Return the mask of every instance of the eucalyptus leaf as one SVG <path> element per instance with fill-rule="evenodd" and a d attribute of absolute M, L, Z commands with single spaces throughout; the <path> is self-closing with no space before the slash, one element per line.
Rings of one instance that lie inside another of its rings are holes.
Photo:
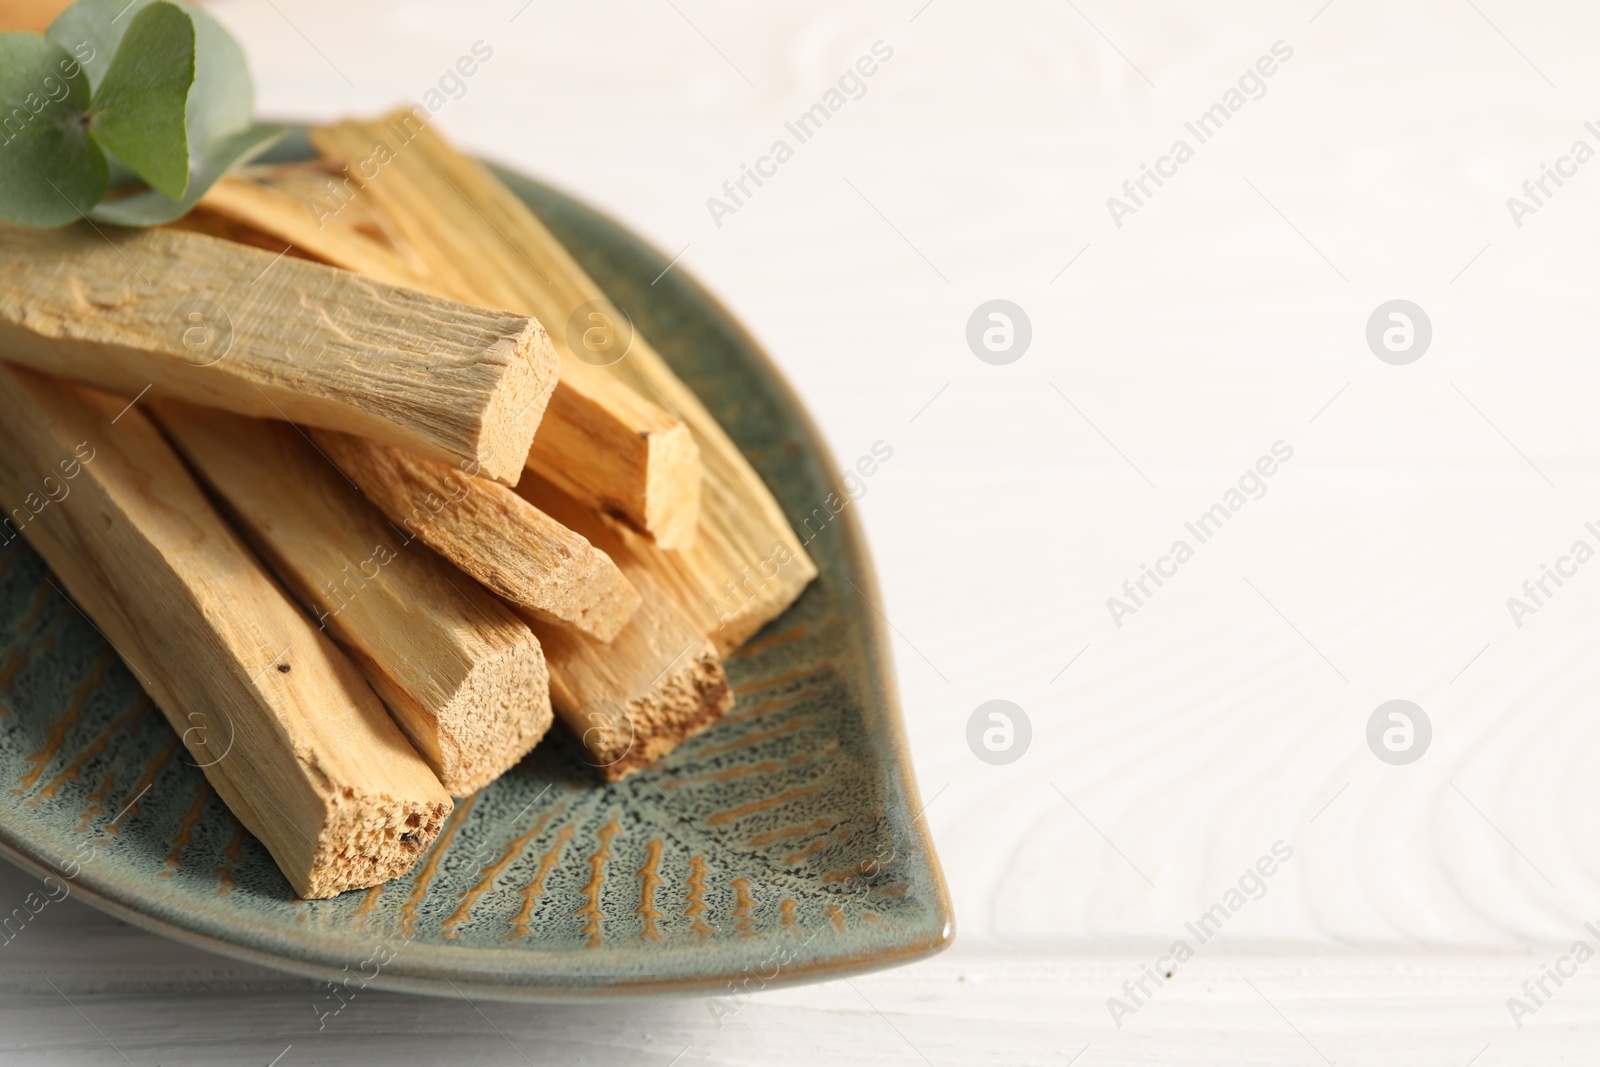
<path fill-rule="evenodd" d="M 80 99 L 74 120 L 91 162 L 100 164 L 96 196 L 78 195 L 77 201 L 95 220 L 136 227 L 162 224 L 184 215 L 224 173 L 263 152 L 283 136 L 282 128 L 251 125 L 254 92 L 244 51 L 213 16 L 185 0 L 79 0 L 57 17 L 45 37 L 70 53 L 82 67 L 74 68 L 91 92 L 87 107 Z M 5 201 L 25 193 L 26 185 L 9 184 L 0 195 L 0 217 L 5 217 Z M 184 59 L 183 35 L 176 12 L 188 15 L 188 61 Z M 0 84 L 14 65 L 0 57 Z M 104 202 L 108 178 L 112 189 L 127 193 Z M 173 105 L 182 89 L 182 107 Z M 40 169 L 17 165 L 30 174 Z M 63 213 L 69 204 L 58 196 Z"/>
<path fill-rule="evenodd" d="M 175 199 L 182 198 L 189 184 L 189 146 L 185 122 L 186 103 L 195 75 L 196 32 L 190 15 L 167 0 L 156 0 L 134 16 L 92 98 L 89 134 L 153 188 Z"/>
<path fill-rule="evenodd" d="M 195 33 L 195 75 L 187 100 L 186 131 L 192 157 L 191 176 L 197 175 L 203 167 L 198 157 L 212 158 L 214 154 L 203 147 L 213 140 L 222 141 L 250 126 L 255 95 L 243 49 L 215 18 L 194 4 L 175 2 L 192 19 Z M 92 86 L 97 86 L 133 17 L 156 0 L 80 0 L 63 12 L 46 32 L 47 36 L 68 48 L 94 57 L 84 62 Z M 111 185 L 115 187 L 136 180 L 131 170 L 122 165 L 113 155 Z"/>
<path fill-rule="evenodd" d="M 207 143 L 203 150 L 198 169 L 192 172 L 188 190 L 182 199 L 170 198 L 153 189 L 144 190 L 118 199 L 104 201 L 89 213 L 94 220 L 122 226 L 151 226 L 173 221 L 190 211 L 212 185 L 231 168 L 247 162 L 276 143 L 286 132 L 282 126 L 253 126 Z"/>
<path fill-rule="evenodd" d="M 97 88 L 104 76 L 132 18 L 154 0 L 79 0 L 63 11 L 45 32 L 45 36 L 72 52 L 80 62 L 92 89 Z M 113 188 L 138 181 L 137 175 L 111 153 L 106 152 L 109 169 L 109 186 Z"/>
<path fill-rule="evenodd" d="M 254 103 L 254 91 L 245 54 L 238 42 L 210 15 L 191 4 L 179 3 L 179 7 L 191 14 L 196 34 L 195 77 L 188 99 L 188 129 L 191 145 L 204 143 L 212 139 L 229 136 L 250 126 Z"/>
<path fill-rule="evenodd" d="M 33 226 L 60 226 L 77 219 L 104 196 L 108 179 L 107 163 L 101 151 L 89 138 L 84 121 L 91 99 L 89 82 L 78 61 L 62 46 L 33 33 L 0 33 L 0 218 Z"/>
<path fill-rule="evenodd" d="M 73 53 L 79 59 L 88 78 L 91 90 L 98 87 L 110 65 L 117 48 L 133 17 L 153 0 L 135 0 L 131 5 L 117 0 L 80 0 L 64 10 L 45 32 L 45 36 Z"/>

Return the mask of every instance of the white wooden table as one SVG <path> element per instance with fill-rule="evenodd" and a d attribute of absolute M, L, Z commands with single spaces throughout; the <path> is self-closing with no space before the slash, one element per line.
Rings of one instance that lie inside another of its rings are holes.
<path fill-rule="evenodd" d="M 1600 164 L 1563 163 L 1577 139 L 1600 151 L 1599 10 L 1572 2 L 1308 0 L 1293 3 L 1072 0 L 720 3 L 704 0 L 406 3 L 229 0 L 213 10 L 247 42 L 265 114 L 321 119 L 421 98 L 479 40 L 494 51 L 434 119 L 459 142 L 577 193 L 644 233 L 725 298 L 791 376 L 845 465 L 881 441 L 894 449 L 859 501 L 883 580 L 916 762 L 961 925 L 956 948 L 937 960 L 864 979 L 761 994 L 720 1025 L 705 1001 L 525 1008 L 372 994 L 317 1034 L 308 984 L 173 946 L 67 902 L 0 952 L 0 1061 L 6 1064 L 841 1063 L 1481 1064 L 1591 1062 L 1600 1027 L 1600 962 L 1560 963 L 1600 916 L 1600 715 L 1600 563 L 1560 563 L 1577 539 L 1600 549 L 1600 377 L 1593 354 Z M 1416 702 L 1433 726 L 1427 753 L 1407 766 L 1380 762 L 1365 740 L 1372 711 L 1392 698 Z M 1394 298 L 1415 302 L 1432 321 L 1431 347 L 1409 366 L 1380 361 L 1366 342 L 1368 316 Z M 999 297 L 1026 310 L 1033 343 L 1009 365 L 981 362 L 964 339 L 973 309 Z M 986 764 L 967 747 L 968 716 L 992 698 L 1025 708 L 1033 740 L 1015 763 Z M 803 145 L 786 129 L 880 41 L 893 52 Z M 1279 442 L 1293 451 L 1204 544 L 1185 530 Z M 1147 564 L 1168 570 L 1116 624 L 1106 603 Z M 1506 606 L 1548 563 L 1570 572 L 1518 620 Z M 1145 974 L 1181 938 L 1196 952 L 1161 985 Z M 1521 190 L 1546 164 L 1570 173 L 1533 202 Z M 1245 874 L 1280 841 L 1294 854 L 1259 882 Z M 1187 926 L 1221 903 L 1227 918 L 1203 946 Z M 1577 973 L 1537 998 L 1522 988 L 1556 965 Z M 771 175 L 727 200 L 746 163 Z M 1239 81 L 1281 42 L 1270 79 Z M 24 875 L 3 872 L 0 900 L 27 893 Z M 1132 201 L 1143 163 L 1167 172 Z M 1186 126 L 1222 103 L 1204 142 Z M 781 165 L 762 161 L 780 137 L 795 149 Z M 1194 558 L 1161 563 L 1181 538 Z"/>

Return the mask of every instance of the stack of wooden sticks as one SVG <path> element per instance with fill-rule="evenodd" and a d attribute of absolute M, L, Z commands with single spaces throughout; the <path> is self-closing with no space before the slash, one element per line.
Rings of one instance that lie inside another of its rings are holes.
<path fill-rule="evenodd" d="M 732 703 L 721 659 L 794 601 L 817 572 L 769 493 L 717 423 L 642 337 L 628 336 L 625 359 L 600 367 L 625 318 L 529 210 L 486 170 L 407 115 L 314 130 L 315 162 L 258 168 L 218 183 L 192 215 L 162 231 L 0 229 L 0 536 L 27 538 L 160 706 L 235 816 L 266 845 L 300 896 L 315 899 L 400 876 L 429 848 L 457 798 L 476 792 L 519 761 L 560 716 L 602 778 L 615 780 L 660 758 Z M 758 562 L 777 575 L 747 582 Z M 354 164 L 383 161 L 363 180 Z"/>

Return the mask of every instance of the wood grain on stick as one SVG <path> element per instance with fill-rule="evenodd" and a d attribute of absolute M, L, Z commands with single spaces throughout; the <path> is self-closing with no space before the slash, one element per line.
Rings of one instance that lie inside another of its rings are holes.
<path fill-rule="evenodd" d="M 669 544 L 619 532 L 623 542 L 724 654 L 784 612 L 817 573 L 815 566 L 766 487 L 725 431 L 644 337 L 635 332 L 625 358 L 602 369 L 563 354 L 562 379 L 568 382 L 575 364 L 582 379 L 608 378 L 611 398 L 619 385 L 690 429 L 703 472 L 695 534 L 678 542 L 679 552 L 661 552 Z M 431 133 L 423 133 L 399 151 L 362 193 L 387 204 L 396 225 L 426 232 L 412 242 L 434 274 L 460 275 L 465 286 L 515 285 L 524 302 L 506 305 L 538 316 L 556 331 L 577 306 L 613 307 L 609 298 L 531 210 L 482 166 Z M 531 461 L 535 470 L 570 492 L 571 472 L 562 476 L 562 456 L 575 448 L 565 438 L 582 420 L 581 405 L 572 402 L 564 419 L 547 418 L 533 442 L 564 442 L 547 462 Z M 324 154 L 371 152 L 371 143 L 392 134 L 392 123 L 347 123 L 311 135 Z M 475 223 L 475 235 L 496 234 L 497 257 L 454 254 L 440 238 L 425 240 L 438 229 L 455 235 Z M 595 508 L 595 502 L 578 492 L 571 495 Z M 553 339 L 561 351 L 566 337 Z"/>
<path fill-rule="evenodd" d="M 702 468 L 698 451 L 687 428 L 629 389 L 617 387 L 603 372 L 573 357 L 563 330 L 551 340 L 561 359 L 560 379 L 530 451 L 529 465 L 569 493 L 641 530 L 661 547 L 686 547 L 696 537 Z M 321 165 L 307 164 L 298 173 L 286 167 L 272 168 L 270 180 L 226 179 L 213 188 L 202 203 L 209 214 L 190 223 L 247 244 L 280 238 L 320 260 L 394 284 L 505 307 L 537 304 L 494 267 L 480 270 L 456 261 L 447 241 L 461 235 L 483 247 L 502 238 L 483 217 L 439 218 L 437 205 L 423 224 L 410 226 L 421 251 L 402 235 L 395 246 L 377 240 L 345 220 L 397 232 L 402 228 L 374 210 L 374 203 L 390 204 L 394 198 L 356 197 L 342 204 L 334 220 L 315 217 L 308 204 L 322 204 L 339 194 L 337 182 Z M 427 255 L 443 267 L 437 271 L 407 261 Z M 418 211 L 420 197 L 399 206 L 395 210 Z M 457 198 L 457 212 L 472 207 Z M 612 308 L 611 322 L 622 317 Z"/>
<path fill-rule="evenodd" d="M 386 229 L 404 230 L 408 251 L 420 257 L 441 286 L 458 291 L 494 288 L 507 306 L 538 315 L 560 335 L 552 340 L 563 354 L 563 386 L 609 378 L 609 402 L 620 407 L 618 383 L 691 430 L 703 472 L 695 535 L 680 539 L 680 551 L 661 551 L 673 542 L 632 536 L 617 523 L 620 537 L 723 653 L 732 650 L 789 607 L 818 572 L 774 497 L 722 427 L 642 334 L 634 333 L 625 358 L 602 369 L 572 358 L 561 325 L 573 309 L 586 305 L 613 307 L 602 290 L 534 214 L 482 166 L 425 131 L 399 147 L 364 188 L 350 187 L 347 206 L 324 227 L 331 231 L 347 211 L 373 214 L 371 204 L 385 205 Z M 572 474 L 562 475 L 563 455 L 584 451 L 576 442 L 601 435 L 585 432 L 581 393 L 558 390 L 536 440 L 531 466 L 579 500 L 611 515 L 618 511 L 575 489 Z M 376 144 L 401 145 L 393 119 L 383 123 L 349 123 L 313 132 L 313 141 L 325 155 L 370 160 Z M 497 256 L 477 255 L 452 243 L 461 233 L 475 233 L 476 247 L 499 249 Z M 546 462 L 537 458 L 542 442 L 562 442 Z"/>
<path fill-rule="evenodd" d="M 441 459 L 474 463 L 485 477 L 516 481 L 554 385 L 556 359 L 541 325 L 525 316 L 459 303 L 302 259 L 178 229 L 97 231 L 85 225 L 47 231 L 0 224 L 0 342 L 7 360 L 133 396 L 145 392 L 246 414 L 338 428 Z"/>
<path fill-rule="evenodd" d="M 152 422 L 124 399 L 17 368 L 0 367 L 0 503 L 74 598 L 132 669 L 236 817 L 263 842 L 300 896 L 314 899 L 377 884 L 405 873 L 432 842 L 453 806 L 447 792 L 387 714 L 354 665 L 279 591 L 260 563 L 218 513 Z"/>
<path fill-rule="evenodd" d="M 586 504 L 629 523 L 667 549 L 686 547 L 696 538 L 702 468 L 698 446 L 682 422 L 590 363 L 616 358 L 632 333 L 626 318 L 596 287 L 573 284 L 571 261 L 527 208 L 482 166 L 454 150 L 409 112 L 381 122 L 347 123 L 311 132 L 312 141 L 323 155 L 354 164 L 334 203 L 342 214 L 345 204 L 369 199 L 379 206 L 426 264 L 432 292 L 533 315 L 547 326 L 561 365 L 560 381 L 528 458 L 529 466 Z M 327 230 L 330 196 L 310 199 L 308 212 Z"/>
<path fill-rule="evenodd" d="M 516 493 L 590 540 L 615 560 L 642 595 L 640 609 L 608 646 L 578 633 L 534 623 L 550 664 L 552 699 L 557 713 L 580 740 L 587 760 L 608 780 L 617 780 L 657 760 L 712 723 L 733 704 L 733 698 L 718 650 L 612 530 L 595 515 L 531 472 L 517 487 Z"/>
<path fill-rule="evenodd" d="M 552 723 L 547 671 L 539 643 L 527 625 L 495 597 L 390 522 L 292 424 L 250 418 L 174 402 L 160 402 L 155 417 L 280 580 L 362 668 L 369 682 L 452 796 L 469 796 L 511 767 L 537 743 Z"/>
<path fill-rule="evenodd" d="M 703 479 L 694 544 L 677 551 L 664 551 L 660 542 L 638 536 L 625 521 L 611 522 L 619 537 L 725 655 L 783 612 L 817 575 L 816 567 L 760 477 L 711 414 L 643 337 L 635 335 L 626 357 L 610 368 L 581 367 L 577 376 L 606 375 L 680 418 L 694 434 L 703 466 Z M 296 234 L 319 256 L 335 263 L 367 262 L 383 278 L 403 284 L 424 272 L 430 292 L 461 293 L 472 287 L 463 273 L 481 273 L 473 255 L 454 255 L 430 234 L 438 219 L 403 218 L 390 212 L 417 209 L 406 189 L 385 195 L 384 188 L 410 171 L 419 152 L 448 156 L 454 151 L 436 138 L 408 143 L 368 181 L 328 177 L 331 161 L 274 167 L 270 179 L 255 182 L 256 193 L 225 199 L 218 207 L 239 221 L 290 237 Z M 535 217 L 503 205 L 494 225 L 522 235 L 534 264 L 517 257 L 509 269 L 536 284 L 562 284 L 571 301 L 604 300 L 603 293 Z M 390 126 L 368 124 L 333 128 L 318 135 L 325 152 L 359 153 L 359 159 L 372 159 L 374 144 L 401 143 Z M 548 413 L 537 438 L 559 439 L 578 418 L 560 421 Z M 581 402 L 558 389 L 551 406 L 581 410 Z M 338 210 L 313 218 L 313 207 L 333 202 Z M 460 199 L 465 186 L 452 190 L 446 182 L 444 195 Z M 343 199 L 334 200 L 327 186 L 332 179 Z M 570 491 L 571 479 L 554 479 Z"/>
<path fill-rule="evenodd" d="M 327 220 L 318 220 L 307 208 L 307 199 L 327 196 L 326 186 L 337 180 L 326 168 L 313 164 L 249 168 L 249 177 L 224 177 L 207 192 L 196 210 L 180 222 L 194 220 L 196 228 L 235 240 L 290 243 L 297 253 L 389 283 L 453 298 L 454 293 L 434 284 L 418 259 L 414 268 L 406 266 L 409 256 L 393 243 L 399 232 L 369 208 L 370 199 L 353 201 L 330 225 Z"/>
<path fill-rule="evenodd" d="M 393 447 L 326 429 L 311 431 L 319 447 L 392 522 L 534 618 L 581 631 L 605 642 L 615 637 L 640 604 L 639 594 L 613 561 L 583 538 L 531 505 L 511 489 Z"/>

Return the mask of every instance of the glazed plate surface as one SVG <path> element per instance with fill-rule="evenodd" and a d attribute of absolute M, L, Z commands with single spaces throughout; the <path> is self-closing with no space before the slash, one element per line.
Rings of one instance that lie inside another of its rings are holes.
<path fill-rule="evenodd" d="M 517 768 L 457 809 L 431 851 L 410 875 L 369 891 L 318 901 L 299 901 L 268 855 L 216 798 L 178 736 L 37 556 L 19 539 L 0 549 L 0 852 L 81 898 L 138 925 L 230 956 L 332 981 L 324 1008 L 331 1016 L 347 998 L 338 985 L 509 999 L 583 998 L 654 993 L 723 993 L 851 974 L 913 960 L 943 948 L 952 933 L 948 901 L 909 768 L 876 585 L 849 506 L 807 544 L 822 574 L 795 605 L 726 662 L 738 701 L 726 717 L 655 767 L 610 786 L 600 782 L 559 728 Z M 668 260 L 604 217 L 548 187 L 503 174 L 709 407 L 759 471 L 790 518 L 812 514 L 839 486 L 833 462 L 798 403 L 749 336 L 678 266 L 659 278 Z"/>

